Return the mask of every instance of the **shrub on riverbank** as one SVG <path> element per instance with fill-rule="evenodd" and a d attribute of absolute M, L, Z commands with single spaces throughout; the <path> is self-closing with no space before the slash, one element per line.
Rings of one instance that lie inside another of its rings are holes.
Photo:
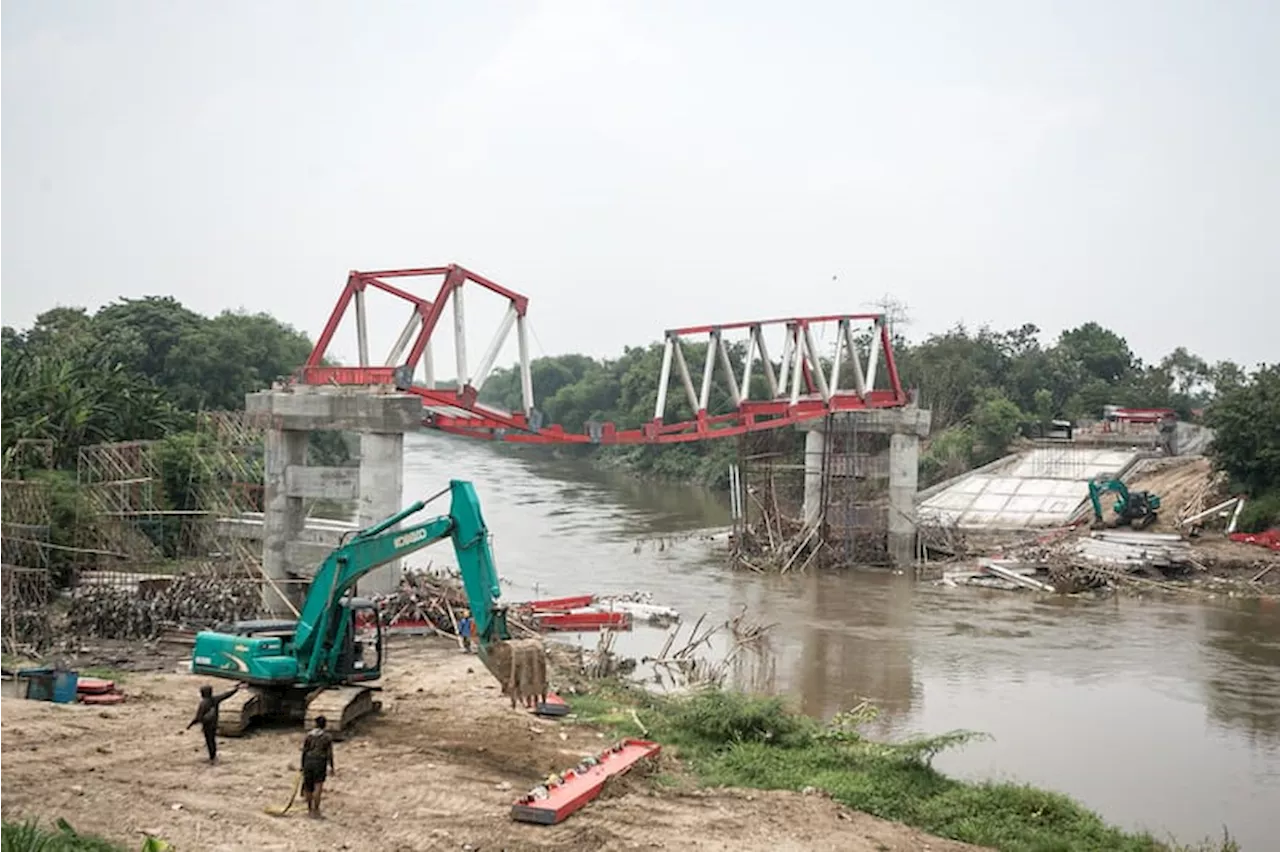
<path fill-rule="evenodd" d="M 681 698 L 658 697 L 619 683 L 604 683 L 589 694 L 574 697 L 570 704 L 581 720 L 611 728 L 615 733 L 654 738 L 676 754 L 697 783 L 712 786 L 801 791 L 811 787 L 854 809 L 921 829 L 939 836 L 1013 852 L 1095 852 L 1099 850 L 1132 850 L 1136 852 L 1172 852 L 1176 849 L 1144 834 L 1131 834 L 1107 825 L 1101 818 L 1064 795 L 1013 783 L 965 783 L 940 774 L 930 764 L 933 755 L 946 748 L 962 745 L 983 735 L 964 731 L 890 744 L 865 739 L 856 729 L 870 717 L 866 708 L 840 716 L 825 726 L 788 708 L 782 699 L 752 697 L 730 692 L 712 691 Z M 1200 846 L 1204 851 L 1239 852 L 1235 843 L 1226 838 L 1222 843 Z"/>
<path fill-rule="evenodd" d="M 45 828 L 37 820 L 31 819 L 23 822 L 5 819 L 0 827 L 0 848 L 5 852 L 126 852 L 126 847 L 98 836 L 79 833 L 61 818 L 55 821 L 55 827 Z M 173 847 L 158 838 L 147 836 L 141 848 L 142 852 L 169 852 Z"/>

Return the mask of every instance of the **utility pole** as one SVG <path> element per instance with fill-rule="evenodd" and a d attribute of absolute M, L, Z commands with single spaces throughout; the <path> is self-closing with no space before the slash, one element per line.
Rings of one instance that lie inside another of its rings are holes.
<path fill-rule="evenodd" d="M 865 303 L 879 310 L 885 317 L 891 338 L 896 327 L 900 325 L 910 325 L 910 320 L 907 304 L 886 293 L 877 299 Z"/>

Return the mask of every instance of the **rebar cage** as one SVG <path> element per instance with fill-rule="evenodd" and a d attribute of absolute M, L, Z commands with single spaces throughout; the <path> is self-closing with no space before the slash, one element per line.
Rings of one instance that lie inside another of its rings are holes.
<path fill-rule="evenodd" d="M 799 567 L 817 564 L 824 567 L 889 564 L 887 540 L 888 519 L 889 435 L 858 428 L 857 419 L 834 415 L 826 417 L 820 428 L 821 441 L 807 441 L 805 431 L 791 430 L 746 434 L 739 439 L 737 465 L 730 478 L 734 508 L 734 551 L 742 565 L 759 568 L 761 561 L 778 561 L 780 570 L 790 570 L 799 558 Z"/>

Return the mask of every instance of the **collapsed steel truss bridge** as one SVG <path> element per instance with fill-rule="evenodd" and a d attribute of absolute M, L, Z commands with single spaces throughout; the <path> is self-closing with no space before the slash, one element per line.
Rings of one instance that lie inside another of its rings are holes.
<path fill-rule="evenodd" d="M 309 358 L 295 378 L 298 383 L 316 385 L 392 386 L 423 398 L 424 425 L 451 433 L 490 440 L 529 443 L 651 444 L 695 441 L 783 427 L 839 412 L 903 407 L 908 401 L 897 370 L 890 333 L 882 313 L 851 313 L 693 326 L 666 330 L 653 419 L 634 429 L 620 429 L 612 423 L 591 422 L 574 432 L 559 424 L 545 424 L 536 404 L 528 344 L 528 298 L 458 265 L 352 273 Z M 380 367 L 371 363 L 365 298 L 371 287 L 408 304 L 409 317 Z M 479 287 L 507 300 L 507 310 L 475 367 L 469 363 L 464 292 Z M 513 326 L 517 332 L 522 410 L 506 411 L 479 402 L 479 393 L 490 376 Z M 431 340 L 450 302 L 452 310 L 456 379 L 453 387 L 443 387 L 436 381 Z M 359 366 L 333 366 L 327 363 L 336 332 L 354 303 Z M 674 422 L 666 422 L 673 370 L 694 416 Z M 696 342 L 707 344 L 699 382 L 696 387 L 684 346 Z M 730 410 L 714 413 L 709 410 L 713 381 L 729 394 Z M 773 362 L 766 341 L 767 331 L 782 329 L 781 358 Z M 407 287 L 442 278 L 432 300 L 412 292 Z M 834 353 L 820 353 L 814 332 L 834 331 Z M 740 354 L 739 346 L 746 346 L 738 370 L 731 354 Z"/>

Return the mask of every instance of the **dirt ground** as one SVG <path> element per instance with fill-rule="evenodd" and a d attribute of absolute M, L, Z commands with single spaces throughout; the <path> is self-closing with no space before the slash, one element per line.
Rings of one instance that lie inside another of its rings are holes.
<path fill-rule="evenodd" d="M 1249 544 L 1230 541 L 1217 537 L 1206 536 L 1193 540 L 1193 558 L 1208 569 L 1208 577 L 1199 578 L 1203 585 L 1213 585 L 1217 582 L 1262 594 L 1273 596 L 1280 590 L 1280 552 Z"/>
<path fill-rule="evenodd" d="M 958 852 L 977 848 L 936 838 L 844 808 L 819 795 L 741 791 L 658 792 L 640 778 L 628 778 L 557 827 L 517 824 L 508 816 L 512 800 L 546 776 L 607 745 L 602 735 L 566 720 L 542 720 L 511 708 L 478 660 L 440 639 L 397 640 L 389 655 L 381 715 L 366 720 L 334 751 L 337 770 L 325 787 L 325 821 L 308 820 L 300 800 L 286 817 L 270 817 L 262 809 L 288 799 L 297 764 L 302 728 L 259 729 L 242 738 L 221 740 L 218 765 L 207 766 L 198 729 L 182 733 L 198 700 L 197 687 L 206 680 L 183 674 L 138 673 L 124 681 L 129 702 L 109 709 L 8 699 L 0 703 L 0 752 L 4 816 L 64 817 L 78 829 L 100 833 L 135 848 L 146 831 L 160 835 L 182 850 L 457 850 L 633 849 L 766 850 L 845 850 L 849 852 Z"/>

